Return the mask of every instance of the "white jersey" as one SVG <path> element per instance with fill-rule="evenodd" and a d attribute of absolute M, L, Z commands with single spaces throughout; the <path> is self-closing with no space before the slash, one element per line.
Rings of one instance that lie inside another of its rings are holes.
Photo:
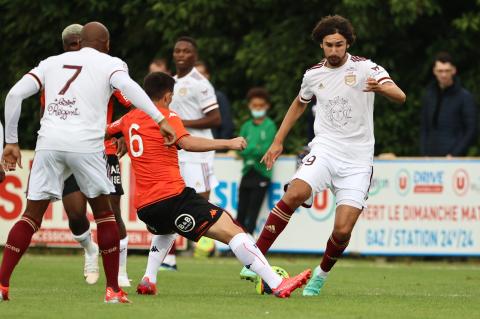
<path fill-rule="evenodd" d="M 170 108 L 180 116 L 183 120 L 197 120 L 205 117 L 205 114 L 219 107 L 217 101 L 214 89 L 210 82 L 194 67 L 191 72 L 181 78 L 175 77 L 176 81 L 173 98 Z M 179 162 L 191 162 L 204 163 L 212 161 L 215 153 L 214 151 L 206 152 L 188 152 L 180 149 L 179 154 Z M 191 135 L 201 137 L 213 139 L 211 129 L 200 129 L 186 128 Z"/>
<path fill-rule="evenodd" d="M 316 106 L 314 127 L 315 137 L 308 146 L 312 148 L 319 147 L 332 156 L 347 162 L 363 165 L 371 165 L 373 161 L 374 147 L 374 127 L 373 122 L 374 92 L 364 92 L 367 78 L 374 78 L 380 84 L 388 82 L 393 82 L 384 68 L 367 59 L 349 55 L 346 63 L 338 68 L 329 68 L 325 66 L 325 60 L 306 71 L 304 75 L 299 96 L 300 102 L 309 103 L 315 95 L 316 99 Z"/>
<path fill-rule="evenodd" d="M 40 89 L 44 89 L 45 97 L 45 109 L 38 135 L 36 150 L 52 150 L 73 152 L 90 153 L 104 150 L 104 140 L 108 102 L 113 90 L 110 84 L 110 77 L 117 71 L 128 71 L 127 65 L 120 59 L 108 55 L 91 48 L 83 48 L 78 51 L 68 52 L 45 59 L 35 68 L 28 73 L 34 77 Z"/>

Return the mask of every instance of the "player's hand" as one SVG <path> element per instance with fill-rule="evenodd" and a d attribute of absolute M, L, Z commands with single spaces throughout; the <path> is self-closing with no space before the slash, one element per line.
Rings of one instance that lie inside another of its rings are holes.
<path fill-rule="evenodd" d="M 229 140 L 230 144 L 229 150 L 243 150 L 246 148 L 247 144 L 246 140 L 242 137 L 237 137 Z"/>
<path fill-rule="evenodd" d="M 273 166 L 274 163 L 281 154 L 283 150 L 283 146 L 281 143 L 277 143 L 273 142 L 272 144 L 265 154 L 262 158 L 260 162 L 265 164 L 267 170 L 271 170 Z"/>
<path fill-rule="evenodd" d="M 12 144 L 8 144 L 8 142 L 5 146 L 2 159 L 2 164 L 5 170 L 8 171 L 14 171 L 16 168 L 17 164 L 19 168 L 23 168 L 22 164 L 21 163 L 21 154 L 20 149 L 18 143 Z"/>
<path fill-rule="evenodd" d="M 158 123 L 160 128 L 160 132 L 164 138 L 165 142 L 165 145 L 169 146 L 174 144 L 176 141 L 176 135 L 174 130 L 169 124 L 165 117 L 161 122 Z"/>
<path fill-rule="evenodd" d="M 364 90 L 362 91 L 367 92 L 379 92 L 382 90 L 382 86 L 373 78 L 367 78 L 366 83 L 365 81 L 366 86 Z"/>
<path fill-rule="evenodd" d="M 119 159 L 123 157 L 127 152 L 128 151 L 124 137 L 119 137 L 121 138 L 116 138 L 112 139 L 112 144 L 115 144 L 117 149 L 117 150 L 116 154 Z"/>

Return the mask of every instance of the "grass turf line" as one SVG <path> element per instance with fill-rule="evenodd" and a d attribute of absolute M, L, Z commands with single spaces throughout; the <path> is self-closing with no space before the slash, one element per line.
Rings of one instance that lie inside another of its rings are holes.
<path fill-rule="evenodd" d="M 270 296 L 261 296 L 256 294 L 252 283 L 239 280 L 240 264 L 233 258 L 218 258 L 198 260 L 191 258 L 178 258 L 179 272 L 159 272 L 157 296 L 139 296 L 134 293 L 136 285 L 143 274 L 146 258 L 142 256 L 130 256 L 128 260 L 128 271 L 133 286 L 126 289 L 133 304 L 107 305 L 103 303 L 104 291 L 104 275 L 93 287 L 85 284 L 83 278 L 83 257 L 62 255 L 30 255 L 26 254 L 12 277 L 9 302 L 0 303 L 0 318 L 80 318 L 84 319 L 103 318 L 307 318 L 430 318 L 480 318 L 480 268 L 478 264 L 432 262 L 396 263 L 381 263 L 370 261 L 340 260 L 328 279 L 321 296 L 307 298 L 301 296 L 301 290 L 294 293 L 290 299 L 283 300 Z M 319 259 L 307 258 L 271 258 L 271 264 L 283 267 L 291 274 L 295 274 L 308 267 L 314 267 Z"/>

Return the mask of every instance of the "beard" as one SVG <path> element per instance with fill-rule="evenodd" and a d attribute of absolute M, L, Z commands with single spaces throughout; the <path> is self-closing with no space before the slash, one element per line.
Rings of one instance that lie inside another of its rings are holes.
<path fill-rule="evenodd" d="M 340 66 L 340 65 L 344 59 L 346 55 L 346 54 L 342 57 L 334 55 L 327 57 L 327 60 L 330 65 L 335 67 Z"/>

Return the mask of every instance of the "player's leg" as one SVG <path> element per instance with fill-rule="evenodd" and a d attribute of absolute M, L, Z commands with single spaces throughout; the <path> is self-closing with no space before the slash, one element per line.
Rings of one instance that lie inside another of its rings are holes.
<path fill-rule="evenodd" d="M 22 256 L 29 246 L 33 235 L 40 228 L 43 217 L 51 199 L 55 198 L 57 199 L 61 198 L 64 175 L 64 164 L 60 152 L 50 151 L 37 151 L 35 156 L 30 174 L 27 190 L 27 205 L 24 213 L 20 220 L 16 222 L 10 231 L 6 242 L 1 265 L 0 266 L 0 301 L 4 300 L 8 300 L 8 291 L 10 278 L 15 268 Z"/>
<path fill-rule="evenodd" d="M 106 157 L 103 152 L 97 152 L 95 153 L 67 153 L 67 162 L 74 175 L 77 182 L 82 192 L 87 198 L 93 213 L 97 227 L 97 237 L 100 254 L 102 257 L 104 270 L 106 277 L 106 284 L 107 288 L 106 293 L 105 302 L 112 303 L 119 303 L 129 302 L 125 295 L 118 285 L 119 255 L 119 235 L 118 228 L 113 211 L 110 204 L 109 198 L 109 194 L 115 190 L 113 185 L 108 177 Z"/>
<path fill-rule="evenodd" d="M 315 268 L 312 278 L 303 291 L 303 296 L 314 296 L 319 295 L 320 291 L 323 286 L 328 274 L 332 268 L 348 246 L 352 231 L 362 211 L 366 204 L 367 195 L 370 184 L 372 173 L 371 167 L 356 168 L 349 172 L 341 174 L 342 177 L 335 176 L 333 182 L 333 190 L 336 197 L 337 205 L 333 232 L 327 242 L 326 248 L 320 265 Z"/>
<path fill-rule="evenodd" d="M 0 301 L 4 300 L 8 300 L 8 291 L 10 278 L 17 264 L 29 246 L 34 233 L 39 230 L 45 212 L 51 200 L 27 200 L 27 207 L 21 219 L 14 224 L 8 235 L 4 250 L 2 262 L 0 268 Z"/>
<path fill-rule="evenodd" d="M 85 253 L 84 258 L 84 278 L 88 284 L 95 284 L 98 280 L 99 276 L 98 255 L 99 251 L 98 246 L 93 240 L 90 228 L 90 223 L 86 216 L 87 206 L 87 201 L 85 196 L 81 193 L 73 174 L 65 180 L 62 198 L 64 208 L 68 218 L 70 231 L 72 231 L 73 237 L 84 249 Z"/>
<path fill-rule="evenodd" d="M 283 279 L 273 270 L 265 257 L 248 235 L 244 232 L 242 228 L 235 224 L 228 213 L 222 213 L 218 220 L 206 231 L 205 236 L 218 240 L 228 245 L 239 261 L 246 267 L 258 274 L 269 286 L 274 294 L 279 297 L 289 297 L 291 292 L 305 284 L 310 276 L 310 269 L 296 276 L 288 279 Z"/>
<path fill-rule="evenodd" d="M 146 270 L 141 282 L 137 285 L 137 293 L 142 294 L 155 295 L 157 291 L 156 287 L 158 267 L 163 261 L 170 249 L 174 244 L 177 234 L 173 234 L 163 235 L 153 235 L 149 253 Z"/>
<path fill-rule="evenodd" d="M 313 192 L 318 192 L 325 189 L 331 182 L 331 175 L 328 161 L 320 151 L 314 149 L 304 158 L 302 166 L 298 169 L 281 200 L 275 206 L 270 213 L 259 237 L 257 241 L 257 245 L 262 252 L 266 253 L 271 246 L 287 225 L 294 211 L 312 196 Z"/>
<path fill-rule="evenodd" d="M 121 173 L 119 161 L 117 155 L 108 155 L 107 157 L 108 169 L 110 174 L 110 178 L 115 188 L 115 192 L 111 193 L 109 198 L 111 206 L 113 210 L 118 227 L 120 239 L 120 248 L 119 271 L 119 276 L 118 280 L 121 287 L 130 287 L 130 282 L 128 278 L 127 271 L 128 236 L 127 235 L 126 227 L 121 215 L 121 197 L 124 193 L 121 181 Z"/>
<path fill-rule="evenodd" d="M 118 228 L 120 241 L 119 264 L 119 275 L 118 279 L 120 287 L 130 287 L 130 281 L 127 274 L 127 262 L 128 242 L 128 238 L 125 225 L 123 220 L 121 216 L 121 208 L 120 210 L 121 196 L 119 195 L 110 195 L 109 197 L 111 206 L 114 213 Z"/>
<path fill-rule="evenodd" d="M 312 192 L 312 188 L 306 181 L 299 179 L 294 179 L 290 184 L 286 192 L 271 211 L 260 235 L 257 241 L 257 244 L 262 253 L 266 253 L 279 235 L 283 232 L 295 210 L 303 203 L 310 198 Z"/>

